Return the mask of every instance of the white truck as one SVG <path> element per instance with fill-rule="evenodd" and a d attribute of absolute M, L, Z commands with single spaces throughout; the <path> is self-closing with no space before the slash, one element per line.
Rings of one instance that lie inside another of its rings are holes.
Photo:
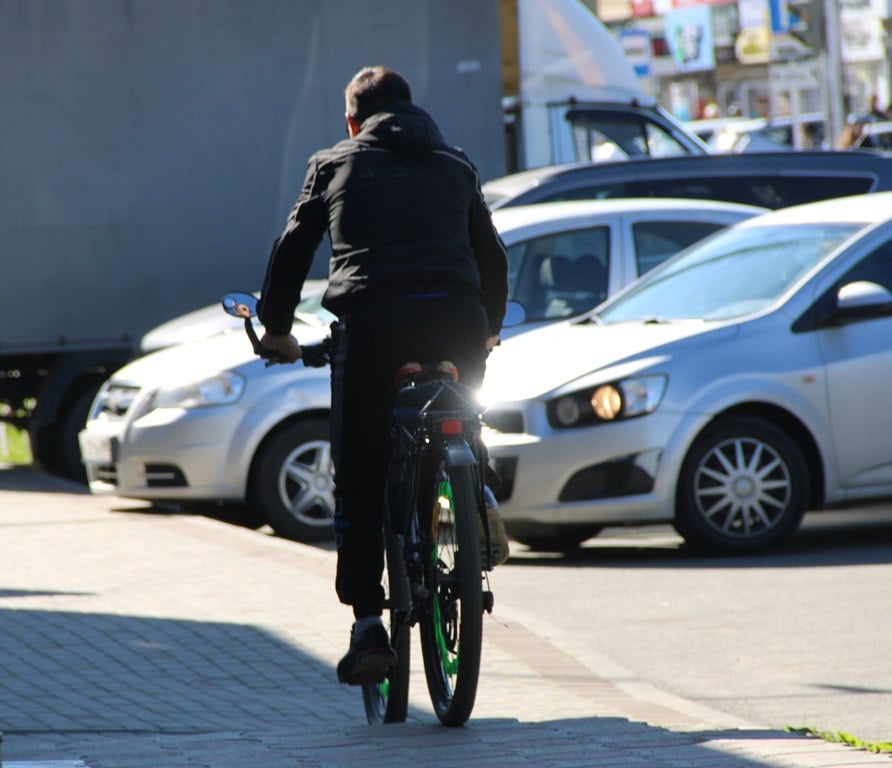
<path fill-rule="evenodd" d="M 705 144 L 689 132 L 648 93 L 616 38 L 580 0 L 501 0 L 503 61 L 505 66 L 505 116 L 509 171 L 517 171 L 553 164 L 618 160 L 636 156 L 662 156 L 709 153 Z"/>
<path fill-rule="evenodd" d="M 112 371 L 136 355 L 141 336 L 161 322 L 211 302 L 232 288 L 259 285 L 272 240 L 279 232 L 304 176 L 309 153 L 344 136 L 342 88 L 360 66 L 381 63 L 402 71 L 412 83 L 415 99 L 435 116 L 448 140 L 465 148 L 485 178 L 504 173 L 498 4 L 476 0 L 419 3 L 415 0 L 379 0 L 366 6 L 347 0 L 318 2 L 218 0 L 126 2 L 95 0 L 0 0 L 0 91 L 3 95 L 3 118 L 0 122 L 0 243 L 4 319 L 0 323 L 0 418 L 29 431 L 34 458 L 49 471 L 79 479 L 83 474 L 76 439 L 96 390 Z"/>

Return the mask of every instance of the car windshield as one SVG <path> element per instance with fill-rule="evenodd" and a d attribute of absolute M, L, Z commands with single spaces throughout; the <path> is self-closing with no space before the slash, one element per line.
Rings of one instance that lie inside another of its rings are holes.
<path fill-rule="evenodd" d="M 606 306 L 593 320 L 604 323 L 647 320 L 653 322 L 683 319 L 726 320 L 757 312 L 773 304 L 802 276 L 863 225 L 849 223 L 815 223 L 752 226 L 728 229 L 697 245 L 643 277 L 630 290 Z"/>
<path fill-rule="evenodd" d="M 318 294 L 302 299 L 296 308 L 295 313 L 295 318 L 301 322 L 314 327 L 320 327 L 328 325 L 336 319 L 334 315 L 322 306 L 322 302 L 324 294 L 320 292 Z"/>

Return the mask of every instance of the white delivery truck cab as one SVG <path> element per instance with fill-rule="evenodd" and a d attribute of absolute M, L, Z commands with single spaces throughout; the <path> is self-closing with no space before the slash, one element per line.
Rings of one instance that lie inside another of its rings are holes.
<path fill-rule="evenodd" d="M 504 105 L 509 138 L 509 164 L 513 156 L 514 171 L 567 162 L 600 162 L 644 155 L 708 154 L 705 144 L 689 133 L 643 89 L 635 72 L 614 35 L 578 0 L 519 0 L 502 13 L 517 12 L 507 21 L 516 23 L 517 56 L 513 80 L 517 93 L 506 97 Z"/>

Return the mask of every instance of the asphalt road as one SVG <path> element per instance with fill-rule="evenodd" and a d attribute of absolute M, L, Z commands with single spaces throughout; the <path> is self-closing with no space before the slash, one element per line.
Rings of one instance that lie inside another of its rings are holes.
<path fill-rule="evenodd" d="M 499 595 L 513 603 L 528 605 L 531 615 L 561 627 L 581 645 L 628 670 L 631 675 L 691 700 L 773 727 L 806 727 L 853 735 L 865 741 L 892 741 L 892 505 L 864 510 L 810 513 L 793 542 L 777 553 L 739 558 L 699 558 L 681 554 L 680 540 L 669 526 L 608 530 L 590 541 L 574 557 L 538 556 L 517 546 L 517 555 L 499 576 Z"/>

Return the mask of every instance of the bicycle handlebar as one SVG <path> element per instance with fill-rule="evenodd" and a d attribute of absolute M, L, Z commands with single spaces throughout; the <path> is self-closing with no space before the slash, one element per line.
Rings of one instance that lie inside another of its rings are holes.
<path fill-rule="evenodd" d="M 324 367 L 330 363 L 331 355 L 332 340 L 330 336 L 319 342 L 306 345 L 300 345 L 301 353 L 301 359 L 305 366 L 319 368 Z M 250 317 L 245 317 L 245 331 L 250 339 L 255 354 L 266 362 L 267 366 L 289 362 L 276 352 L 267 348 L 262 345 Z"/>
<path fill-rule="evenodd" d="M 302 355 L 301 359 L 307 367 L 324 367 L 331 362 L 332 340 L 330 336 L 317 343 L 300 346 Z"/>

